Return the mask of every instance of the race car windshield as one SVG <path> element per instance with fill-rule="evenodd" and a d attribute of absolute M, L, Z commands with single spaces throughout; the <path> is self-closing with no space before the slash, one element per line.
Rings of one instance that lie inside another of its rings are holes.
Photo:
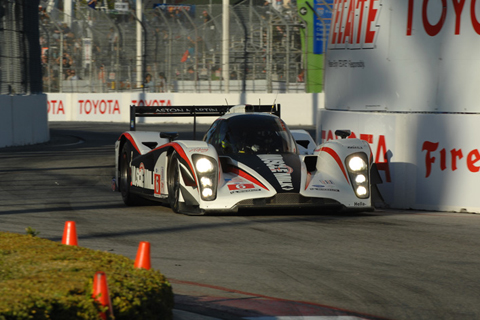
<path fill-rule="evenodd" d="M 248 116 L 232 117 L 221 126 L 220 131 L 220 144 L 217 148 L 222 154 L 236 153 L 257 154 L 296 153 L 296 147 L 293 139 L 282 120 L 274 117 L 253 115 Z"/>

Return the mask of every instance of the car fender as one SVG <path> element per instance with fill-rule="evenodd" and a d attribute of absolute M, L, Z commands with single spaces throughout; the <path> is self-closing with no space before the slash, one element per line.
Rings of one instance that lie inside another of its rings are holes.
<path fill-rule="evenodd" d="M 302 155 L 309 155 L 313 154 L 316 148 L 316 145 L 313 139 L 309 133 L 305 130 L 301 129 L 297 130 L 290 130 L 291 133 L 293 137 L 297 144 L 299 152 Z"/>
<path fill-rule="evenodd" d="M 350 155 L 357 154 L 363 154 L 367 162 L 368 172 L 368 177 L 372 163 L 372 153 L 369 144 L 363 140 L 355 139 L 341 139 L 339 140 L 332 140 L 320 145 L 315 149 L 314 154 L 317 158 L 316 165 L 316 169 L 309 178 L 302 193 L 307 196 L 327 197 L 338 201 L 347 207 L 371 207 L 371 192 L 370 183 L 368 183 L 368 190 L 369 194 L 368 198 L 361 199 L 356 195 L 347 166 L 346 160 Z"/>
<path fill-rule="evenodd" d="M 159 157 L 155 166 L 156 171 L 160 172 L 159 183 L 165 187 L 160 189 L 163 190 L 157 197 L 168 197 L 168 188 L 166 188 L 169 177 L 168 178 L 169 155 L 175 150 L 179 158 L 181 195 L 179 199 L 180 202 L 184 202 L 188 206 L 198 206 L 202 201 L 199 191 L 199 179 L 195 168 L 194 157 L 196 155 L 206 156 L 212 158 L 217 164 L 216 180 L 221 173 L 221 168 L 215 148 L 205 142 L 201 141 L 178 140 L 169 143 L 161 147 L 170 147 L 170 152 L 164 153 Z"/>

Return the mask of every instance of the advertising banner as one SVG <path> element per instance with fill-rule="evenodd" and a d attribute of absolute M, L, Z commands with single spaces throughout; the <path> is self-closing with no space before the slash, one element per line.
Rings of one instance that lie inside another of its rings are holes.
<path fill-rule="evenodd" d="M 390 0 L 335 0 L 333 8 L 332 25 L 326 57 L 325 76 L 326 109 L 345 110 L 412 112 L 480 112 L 479 92 L 476 88 L 480 78 L 480 1 L 472 0 L 445 0 L 439 1 L 417 0 L 400 1 Z"/>
<path fill-rule="evenodd" d="M 71 116 L 71 110 L 69 102 L 66 98 L 71 95 L 56 93 L 58 94 L 53 94 L 49 93 L 47 96 L 47 103 L 48 121 L 65 121 L 70 120 Z"/>
<path fill-rule="evenodd" d="M 72 105 L 75 119 L 78 121 L 97 121 L 114 122 L 121 121 L 129 115 L 128 108 L 122 107 L 122 102 L 121 95 L 101 94 L 77 94 L 73 96 Z"/>
<path fill-rule="evenodd" d="M 310 93 L 318 93 L 323 91 L 323 86 L 324 53 L 326 49 L 328 41 L 328 36 L 330 32 L 330 26 L 332 18 L 333 0 L 315 0 L 311 1 L 305 0 L 299 0 L 297 3 L 299 17 L 305 22 L 306 28 L 301 31 L 302 50 L 304 53 L 304 60 L 306 72 L 306 91 Z"/>
<path fill-rule="evenodd" d="M 337 138 L 334 133 L 337 129 L 347 129 L 353 131 L 352 136 L 369 142 L 383 183 L 378 186 L 386 205 L 394 208 L 465 212 L 480 212 L 480 201 L 475 191 L 480 181 L 480 149 L 476 137 L 480 135 L 480 114 L 437 114 L 356 112 L 320 110 L 320 124 L 318 133 L 323 142 Z"/>

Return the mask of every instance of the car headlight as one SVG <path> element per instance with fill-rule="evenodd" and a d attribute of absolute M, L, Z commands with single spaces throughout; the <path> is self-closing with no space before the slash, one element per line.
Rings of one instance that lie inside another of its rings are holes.
<path fill-rule="evenodd" d="M 200 158 L 196 161 L 196 166 L 197 172 L 202 173 L 212 172 L 214 168 L 213 163 L 208 159 L 204 157 Z"/>
<path fill-rule="evenodd" d="M 357 187 L 356 192 L 358 196 L 363 196 L 367 195 L 368 191 L 367 191 L 366 187 L 362 186 L 358 186 L 360 187 Z"/>
<path fill-rule="evenodd" d="M 360 174 L 355 177 L 355 182 L 359 184 L 363 184 L 362 183 L 366 182 L 366 177 L 362 174 Z"/>
<path fill-rule="evenodd" d="M 369 170 L 367 156 L 365 153 L 356 153 L 351 155 L 346 158 L 346 163 L 352 187 L 357 197 L 364 199 L 369 197 L 370 188 L 369 181 Z"/>
<path fill-rule="evenodd" d="M 204 176 L 200 178 L 201 185 L 204 187 L 210 187 L 214 184 L 212 184 L 212 180 L 209 178 Z"/>
<path fill-rule="evenodd" d="M 211 201 L 216 199 L 217 186 L 218 178 L 218 166 L 216 161 L 211 157 L 206 156 L 199 154 L 193 154 L 192 158 L 195 165 L 196 173 L 198 179 L 200 195 L 202 199 L 206 201 Z"/>
<path fill-rule="evenodd" d="M 348 161 L 348 166 L 350 170 L 355 171 L 359 171 L 364 170 L 367 168 L 367 164 L 366 163 L 361 157 L 357 156 L 352 156 Z"/>

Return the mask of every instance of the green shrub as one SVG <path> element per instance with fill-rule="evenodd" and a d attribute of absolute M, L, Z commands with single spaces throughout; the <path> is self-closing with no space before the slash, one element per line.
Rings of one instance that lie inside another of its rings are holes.
<path fill-rule="evenodd" d="M 171 285 L 161 273 L 155 270 L 134 269 L 132 260 L 119 255 L 72 246 L 68 246 L 33 236 L 0 232 L 0 320 L 23 319 L 99 319 L 99 312 L 103 309 L 91 296 L 95 272 L 102 271 L 106 273 L 115 319 L 172 319 L 173 297 Z"/>

